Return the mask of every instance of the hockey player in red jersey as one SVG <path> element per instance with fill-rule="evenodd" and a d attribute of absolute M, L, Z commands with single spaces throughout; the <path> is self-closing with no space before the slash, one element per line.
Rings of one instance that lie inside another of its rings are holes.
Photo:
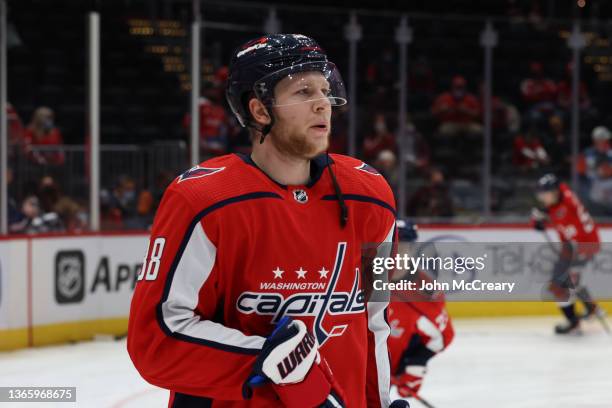
<path fill-rule="evenodd" d="M 226 94 L 229 104 L 241 125 L 250 128 L 253 147 L 251 156 L 232 154 L 209 160 L 183 173 L 166 190 L 154 221 L 147 255 L 132 300 L 128 336 L 128 351 L 135 366 L 146 381 L 171 391 L 169 407 L 389 407 L 390 366 L 387 347 L 386 302 L 368 302 L 365 296 L 365 281 L 361 267 L 361 246 L 365 243 L 389 243 L 394 239 L 395 213 L 393 194 L 381 175 L 367 164 L 347 156 L 325 154 L 329 143 L 332 106 L 346 104 L 344 87 L 338 71 L 315 41 L 303 35 L 274 34 L 255 39 L 238 48 L 232 58 Z"/>
<path fill-rule="evenodd" d="M 413 294 L 407 299 L 402 297 L 400 293 L 394 293 L 390 304 L 388 317 L 391 331 L 388 343 L 391 362 L 392 384 L 390 394 L 392 398 L 410 398 L 418 395 L 422 382 L 427 370 L 427 363 L 435 355 L 446 349 L 453 339 L 454 331 L 450 318 L 446 310 L 443 294 L 439 293 L 422 293 L 418 294 L 426 301 L 412 302 Z M 417 238 L 416 228 L 413 223 L 401 219 L 396 222 L 400 241 L 404 243 L 414 242 Z M 416 273 L 416 279 L 424 278 L 423 273 Z M 401 279 L 403 276 L 394 276 L 394 279 Z"/>
<path fill-rule="evenodd" d="M 588 212 L 577 197 L 565 183 L 560 182 L 554 174 L 546 174 L 537 181 L 537 198 L 544 209 L 533 209 L 532 214 L 532 222 L 535 229 L 545 233 L 546 226 L 550 226 L 557 230 L 562 245 L 559 253 L 559 257 L 553 268 L 552 278 L 549 287 L 567 321 L 555 327 L 555 332 L 560 335 L 574 332 L 579 329 L 580 319 L 575 310 L 575 296 L 582 301 L 586 310 L 584 316 L 586 318 L 603 312 L 592 299 L 586 287 L 580 284 L 580 272 L 597 253 L 600 248 L 600 241 L 597 226 Z"/>

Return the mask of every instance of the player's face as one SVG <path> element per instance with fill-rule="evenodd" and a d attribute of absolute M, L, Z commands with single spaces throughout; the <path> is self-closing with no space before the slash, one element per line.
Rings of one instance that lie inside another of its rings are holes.
<path fill-rule="evenodd" d="M 549 207 L 553 205 L 557 202 L 558 196 L 558 192 L 554 191 L 545 191 L 537 193 L 537 198 L 540 203 L 546 207 Z"/>
<path fill-rule="evenodd" d="M 303 72 L 286 77 L 277 84 L 275 90 L 275 103 L 274 107 L 275 123 L 270 133 L 272 141 L 281 152 L 294 157 L 310 159 L 323 152 L 328 148 L 331 125 L 331 104 L 328 97 L 330 90 L 329 84 L 325 77 L 319 72 Z"/>

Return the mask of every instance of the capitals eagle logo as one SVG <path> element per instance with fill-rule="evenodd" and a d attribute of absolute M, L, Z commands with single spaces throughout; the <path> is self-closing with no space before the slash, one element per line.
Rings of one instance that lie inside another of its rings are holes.
<path fill-rule="evenodd" d="M 217 168 L 213 168 L 201 167 L 197 165 L 188 170 L 179 176 L 178 183 L 189 179 L 193 179 L 200 178 L 214 174 L 219 172 L 225 169 L 225 167 Z"/>

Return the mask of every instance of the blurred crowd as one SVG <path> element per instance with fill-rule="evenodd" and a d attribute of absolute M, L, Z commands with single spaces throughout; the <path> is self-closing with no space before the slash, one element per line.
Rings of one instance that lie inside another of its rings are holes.
<path fill-rule="evenodd" d="M 477 160 L 483 136 L 483 83 L 471 85 L 465 77 L 459 74 L 452 76 L 447 89 L 437 93 L 437 81 L 425 58 L 418 58 L 410 73 L 410 115 L 405 119 L 407 145 L 405 159 L 410 167 L 407 177 L 420 180 L 420 184 L 410 192 L 406 212 L 411 217 L 451 217 L 457 214 L 448 179 L 460 174 L 462 162 Z M 565 77 L 556 81 L 546 76 L 542 62 L 533 61 L 529 67 L 530 75 L 521 81 L 519 92 L 521 99 L 516 105 L 507 98 L 492 94 L 492 122 L 494 147 L 504 147 L 501 157 L 511 162 L 511 170 L 515 176 L 536 176 L 546 171 L 553 171 L 563 177 L 569 177 L 572 163 L 569 129 L 567 125 L 570 119 L 572 65 L 568 64 Z M 8 105 L 10 152 L 11 159 L 18 155 L 34 166 L 42 166 L 49 171 L 17 199 L 12 196 L 9 201 L 10 229 L 11 233 L 34 233 L 64 231 L 77 232 L 87 229 L 88 206 L 86 202 L 63 194 L 60 181 L 55 178 L 53 169 L 61 168 L 65 162 L 62 133 L 56 123 L 53 109 L 43 106 L 35 110 L 28 124 L 24 126 L 16 110 Z M 389 73 L 388 58 L 384 57 L 367 67 L 367 91 L 366 106 L 361 107 L 364 132 L 359 134 L 359 157 L 376 167 L 387 179 L 396 193 L 399 185 L 399 142 L 392 106 L 387 106 L 396 85 Z M 103 229 L 145 229 L 149 226 L 164 189 L 175 175 L 161 172 L 154 186 L 144 187 L 144 181 L 127 174 L 120 175 L 112 185 L 103 187 L 100 197 Z M 251 148 L 248 133 L 240 127 L 229 111 L 224 99 L 224 85 L 227 78 L 227 67 L 220 67 L 203 86 L 200 102 L 200 150 L 202 159 L 234 152 L 248 153 Z M 581 178 L 581 191 L 596 214 L 611 215 L 612 201 L 612 134 L 606 126 L 598 125 L 592 129 L 589 147 L 580 152 L 577 168 Z M 345 109 L 334 113 L 333 135 L 330 147 L 331 152 L 346 153 L 348 136 Z M 580 85 L 579 106 L 585 124 L 597 123 L 597 112 L 591 103 L 587 86 L 583 81 Z M 427 134 L 421 132 L 412 118 L 424 118 L 432 123 Z M 190 116 L 186 113 L 182 123 L 186 139 L 189 132 Z M 9 185 L 15 176 L 9 167 Z M 448 158 L 439 153 L 447 150 L 452 153 Z M 478 93 L 471 91 L 477 85 Z"/>
<path fill-rule="evenodd" d="M 467 68 L 464 60 L 453 56 L 447 59 L 458 64 L 436 65 L 435 56 L 422 50 L 409 54 L 407 116 L 398 119 L 397 100 L 399 86 L 396 46 L 377 43 L 375 50 L 363 48 L 358 68 L 357 141 L 357 156 L 378 169 L 399 197 L 400 180 L 407 179 L 405 214 L 412 217 L 451 217 L 481 213 L 485 85 L 481 78 L 480 66 Z M 510 185 L 521 181 L 527 186 L 545 172 L 554 172 L 563 179 L 569 179 L 574 165 L 580 177 L 579 194 L 594 215 L 612 216 L 612 151 L 609 112 L 600 112 L 594 80 L 583 69 L 578 89 L 580 119 L 578 157 L 572 157 L 571 122 L 573 65 L 542 56 L 539 60 L 517 61 L 512 70 L 522 77 L 495 79 L 491 97 L 492 125 L 492 210 L 495 215 L 506 212 L 519 217 L 522 206 L 503 206 L 504 198 L 517 195 Z M 87 230 L 89 209 L 88 184 L 88 136 L 68 131 L 67 108 L 49 102 L 47 106 L 8 106 L 9 166 L 9 223 L 11 233 L 76 232 Z M 148 229 L 166 185 L 177 175 L 178 169 L 158 167 L 147 176 L 124 166 L 106 172 L 100 194 L 102 229 Z M 224 87 L 229 73 L 219 50 L 217 59 L 204 60 L 199 116 L 199 146 L 201 160 L 233 152 L 249 153 L 251 143 L 247 131 L 239 126 L 226 104 Z M 140 101 L 132 105 L 119 104 L 131 91 L 114 85 L 111 90 L 116 99 L 105 99 L 109 118 L 121 123 L 125 131 L 118 136 L 130 134 L 129 142 L 149 143 L 137 130 L 151 124 L 147 119 L 160 113 L 177 111 L 168 122 L 156 135 L 163 135 L 189 143 L 191 116 L 184 110 L 188 97 L 186 93 L 179 95 L 185 103 L 181 106 L 169 97 L 163 109 L 155 110 Z M 541 1 L 508 0 L 503 5 L 509 29 L 525 26 L 529 35 L 545 28 Z M 334 111 L 329 152 L 348 154 L 349 134 L 347 107 Z M 66 141 L 85 140 L 79 153 L 66 148 Z M 145 166 L 156 167 L 157 161 L 145 157 Z M 407 174 L 400 174 L 400 161 L 407 163 Z M 136 95 L 159 95 L 139 88 Z M 14 94 L 16 104 L 31 100 Z M 398 136 L 400 121 L 405 131 L 403 141 Z M 53 60 L 56 72 L 66 67 Z M 218 42 L 218 48 L 229 48 L 229 44 Z M 130 119 L 130 112 L 143 116 Z M 113 131 L 111 121 L 103 123 Z M 29 39 L 30 45 L 41 39 Z M 70 183 L 76 183 L 79 195 Z M 468 195 L 473 204 L 466 205 Z"/>

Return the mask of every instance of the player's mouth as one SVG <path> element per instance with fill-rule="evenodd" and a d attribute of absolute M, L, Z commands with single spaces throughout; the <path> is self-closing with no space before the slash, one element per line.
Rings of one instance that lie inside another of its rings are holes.
<path fill-rule="evenodd" d="M 320 123 L 309 127 L 312 129 L 316 131 L 317 132 L 326 133 L 329 131 L 329 127 L 324 123 Z"/>

